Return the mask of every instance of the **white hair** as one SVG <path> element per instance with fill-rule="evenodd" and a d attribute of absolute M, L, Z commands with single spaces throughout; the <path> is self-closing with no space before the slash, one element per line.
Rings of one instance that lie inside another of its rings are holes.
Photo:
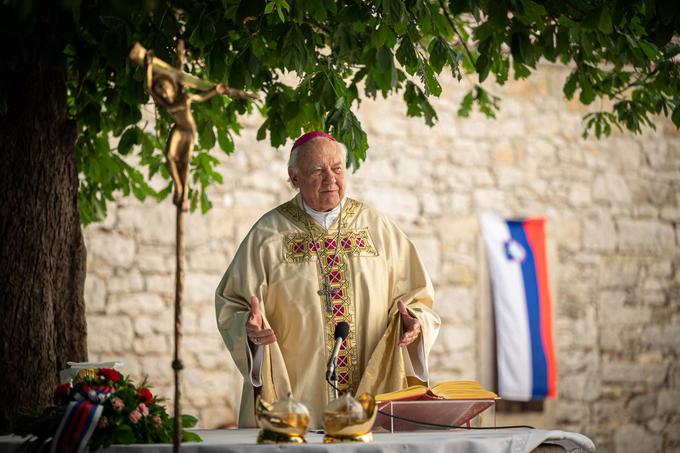
<path fill-rule="evenodd" d="M 288 167 L 296 170 L 300 170 L 299 163 L 299 158 L 300 150 L 304 149 L 307 145 L 317 140 L 323 139 L 330 140 L 325 137 L 314 137 L 308 141 L 292 149 L 289 159 L 288 163 Z M 344 166 L 346 165 L 347 157 L 347 148 L 343 143 L 336 141 L 335 143 L 339 148 L 341 152 L 342 161 Z"/>

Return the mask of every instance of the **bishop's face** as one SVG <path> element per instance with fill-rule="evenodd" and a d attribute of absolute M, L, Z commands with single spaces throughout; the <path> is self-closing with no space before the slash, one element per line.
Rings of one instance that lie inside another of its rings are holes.
<path fill-rule="evenodd" d="M 313 209 L 321 212 L 330 211 L 338 205 L 344 196 L 345 190 L 344 178 L 345 174 L 344 161 L 341 148 L 333 141 L 326 139 L 315 139 L 306 144 L 299 150 L 298 163 L 298 169 L 289 168 L 289 175 L 292 182 L 300 191 L 302 197 L 306 204 Z"/>

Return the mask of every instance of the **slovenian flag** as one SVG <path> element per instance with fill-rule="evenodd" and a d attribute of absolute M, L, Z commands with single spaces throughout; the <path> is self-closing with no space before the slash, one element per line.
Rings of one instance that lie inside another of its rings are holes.
<path fill-rule="evenodd" d="M 489 265 L 495 312 L 499 394 L 506 399 L 516 401 L 538 400 L 556 397 L 556 364 L 552 336 L 551 305 L 545 247 L 544 219 L 538 218 L 507 220 L 495 214 L 483 214 L 480 219 Z"/>

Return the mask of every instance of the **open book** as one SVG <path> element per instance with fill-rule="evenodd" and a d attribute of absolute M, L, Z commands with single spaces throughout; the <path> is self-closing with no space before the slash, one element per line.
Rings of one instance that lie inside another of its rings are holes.
<path fill-rule="evenodd" d="M 499 397 L 494 393 L 486 389 L 474 381 L 447 381 L 428 388 L 422 385 L 412 386 L 398 391 L 375 395 L 379 412 L 373 429 L 379 428 L 390 431 L 405 431 L 441 429 L 469 426 L 470 420 L 492 406 Z"/>
<path fill-rule="evenodd" d="M 398 391 L 380 394 L 375 397 L 377 402 L 390 401 L 438 400 L 496 399 L 500 399 L 497 395 L 481 386 L 480 384 L 474 381 L 445 381 L 430 388 L 420 385 L 412 386 Z"/>

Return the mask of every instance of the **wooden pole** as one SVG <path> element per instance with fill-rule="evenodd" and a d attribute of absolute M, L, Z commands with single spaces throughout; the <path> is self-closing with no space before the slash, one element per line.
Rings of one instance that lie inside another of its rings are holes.
<path fill-rule="evenodd" d="M 175 304 L 174 341 L 174 358 L 172 363 L 172 367 L 174 371 L 175 389 L 174 396 L 174 422 L 173 445 L 173 453 L 180 452 L 182 425 L 181 402 L 181 372 L 183 365 L 181 358 L 182 340 L 183 336 L 182 329 L 182 309 L 184 282 L 185 273 L 184 270 L 185 252 L 184 235 L 184 212 L 182 208 L 182 203 L 178 203 L 176 207 L 177 211 L 176 220 L 176 271 Z"/>

